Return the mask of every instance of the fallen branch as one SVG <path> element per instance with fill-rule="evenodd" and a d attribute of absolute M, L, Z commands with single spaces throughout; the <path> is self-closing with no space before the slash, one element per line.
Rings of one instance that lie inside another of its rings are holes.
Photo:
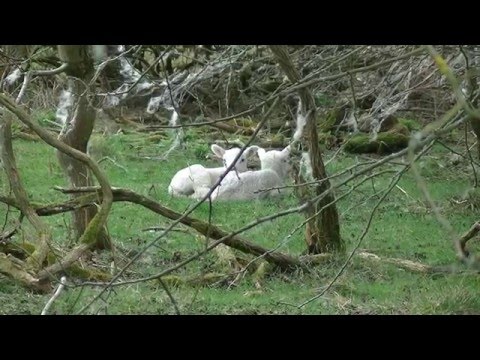
<path fill-rule="evenodd" d="M 414 272 L 426 273 L 437 272 L 434 270 L 440 270 L 440 268 L 436 268 L 431 266 L 408 260 L 396 258 L 382 258 L 377 255 L 367 252 L 364 251 L 356 253 L 360 258 L 370 260 L 392 264 L 398 267 Z"/>
<path fill-rule="evenodd" d="M 305 255 L 300 257 L 300 261 L 305 264 L 318 266 L 319 265 L 324 265 L 331 261 L 333 257 L 333 254 L 329 253 L 320 253 L 322 254 L 309 255 Z"/>
<path fill-rule="evenodd" d="M 333 255 L 329 253 L 314 255 L 308 255 L 297 258 L 292 257 L 279 253 L 272 253 L 267 249 L 252 243 L 236 235 L 231 235 L 210 223 L 210 237 L 216 240 L 226 237 L 225 244 L 246 253 L 257 256 L 265 254 L 265 260 L 272 264 L 285 268 L 289 268 L 308 265 L 313 266 L 324 265 L 333 259 Z M 177 219 L 182 215 L 143 196 L 126 189 L 112 188 L 114 202 L 122 201 L 126 201 L 138 204 L 173 220 Z M 420 273 L 452 272 L 444 267 L 435 267 L 408 260 L 396 258 L 382 258 L 377 255 L 364 251 L 356 253 L 361 258 L 367 260 L 372 260 L 391 264 L 409 271 Z M 59 204 L 53 204 L 41 207 L 37 205 L 35 211 L 41 216 L 53 215 L 92 205 L 97 199 L 97 194 L 88 194 L 81 197 Z M 209 224 L 197 219 L 186 217 L 180 222 L 193 228 L 205 236 Z M 461 239 L 462 244 L 471 238 L 480 231 L 480 223 L 475 223 L 472 227 Z M 98 191 L 99 187 L 88 187 L 90 188 L 70 189 L 61 189 L 65 193 L 93 191 Z M 4 202 L 14 207 L 18 206 L 13 198 L 0 197 L 0 201 Z"/>
<path fill-rule="evenodd" d="M 20 283 L 30 289 L 38 291 L 44 291 L 49 290 L 49 285 L 46 283 L 41 283 L 38 278 L 33 275 L 25 270 L 26 266 L 25 263 L 13 257 L 0 252 L 0 273 L 7 275 Z"/>
<path fill-rule="evenodd" d="M 256 256 L 264 255 L 265 260 L 278 266 L 283 269 L 290 269 L 301 265 L 298 259 L 281 253 L 271 253 L 269 250 L 242 238 L 237 235 L 230 234 L 216 226 L 194 218 L 189 217 L 163 206 L 157 202 L 127 189 L 116 188 L 112 188 L 114 202 L 121 201 L 125 201 L 135 203 L 143 206 L 156 213 L 173 220 L 181 219 L 180 222 L 194 229 L 203 235 L 207 235 L 211 238 L 215 240 L 223 239 L 224 244 L 241 251 Z M 89 187 L 87 191 L 98 191 L 99 187 Z M 69 193 L 78 189 L 65 189 L 62 192 Z M 57 211 L 62 208 L 57 204 L 53 210 Z M 44 207 L 43 212 L 46 213 L 48 207 Z M 86 188 L 78 190 L 84 192 Z M 88 206 L 87 203 L 82 206 Z"/>
<path fill-rule="evenodd" d="M 181 223 L 194 229 L 203 235 L 209 235 L 209 237 L 215 240 L 223 239 L 224 244 L 241 251 L 256 256 L 263 256 L 268 262 L 276 265 L 283 269 L 290 269 L 301 265 L 299 260 L 291 256 L 279 253 L 273 253 L 269 250 L 240 237 L 241 236 L 230 234 L 216 226 L 194 218 L 188 217 L 182 218 L 182 214 L 163 206 L 157 202 L 127 189 L 116 188 L 112 188 L 113 196 L 113 202 L 125 201 L 141 205 L 156 213 L 173 220 L 181 219 Z M 90 206 L 98 201 L 97 192 L 101 189 L 98 187 L 87 187 L 75 189 L 64 189 L 57 187 L 55 188 L 67 194 L 75 192 L 96 192 L 72 199 L 64 203 L 53 204 L 44 206 L 36 206 L 35 209 L 38 215 L 43 216 L 53 215 L 75 210 L 84 207 Z M 18 205 L 13 198 L 0 197 L 0 201 L 4 202 L 18 209 Z"/>
<path fill-rule="evenodd" d="M 164 231 L 167 229 L 164 227 L 158 227 L 152 226 L 154 227 L 150 227 L 143 229 L 141 230 L 143 231 Z M 186 229 L 172 229 L 169 231 L 174 232 L 180 232 L 189 234 L 190 232 Z"/>
<path fill-rule="evenodd" d="M 72 278 L 78 278 L 84 280 L 90 280 L 107 281 L 111 279 L 112 275 L 93 267 L 84 267 L 74 264 L 66 270 L 66 274 Z M 10 242 L 4 243 L 0 243 L 0 252 L 13 257 L 17 260 L 23 261 L 29 257 L 35 250 L 35 245 L 32 243 L 27 241 L 23 241 L 20 243 Z M 54 263 L 58 256 L 51 251 L 47 254 L 48 263 Z"/>
<path fill-rule="evenodd" d="M 273 137 L 275 138 L 267 139 L 257 142 L 256 145 L 266 149 L 276 148 L 278 149 L 285 148 L 288 144 L 288 143 L 283 137 L 281 138 Z"/>
<path fill-rule="evenodd" d="M 265 258 L 268 262 L 283 268 L 287 267 L 295 267 L 303 265 L 312 265 L 316 266 L 325 264 L 332 260 L 333 255 L 329 253 L 314 255 L 310 255 L 302 256 L 298 259 L 281 253 L 269 253 L 269 250 L 248 241 L 238 236 L 229 236 L 228 233 L 214 225 L 210 224 L 210 237 L 215 240 L 227 237 L 224 244 L 243 252 L 257 256 L 265 254 Z M 180 218 L 181 214 L 163 206 L 158 203 L 132 191 L 127 189 L 112 188 L 114 197 L 113 202 L 124 201 L 135 203 L 143 206 L 159 214 L 174 220 Z M 37 213 L 42 216 L 51 215 L 69 211 L 78 207 L 89 206 L 97 199 L 97 194 L 90 194 L 80 198 L 70 200 L 64 204 L 55 204 L 37 208 Z M 434 267 L 411 261 L 395 258 L 380 258 L 379 256 L 364 251 L 357 254 L 361 258 L 375 260 L 393 264 L 404 269 L 416 272 L 432 272 L 445 271 L 438 267 Z M 207 233 L 209 224 L 197 219 L 186 217 L 180 222 L 193 228 L 203 235 Z M 70 189 L 61 189 L 65 193 L 93 191 L 98 191 L 99 187 L 88 187 L 90 188 Z M 9 201 L 10 205 L 15 207 L 16 203 Z M 476 233 L 480 231 L 480 224 L 475 232 Z M 83 200 L 78 204 L 73 204 L 78 200 Z M 467 234 L 463 237 L 467 238 Z"/>

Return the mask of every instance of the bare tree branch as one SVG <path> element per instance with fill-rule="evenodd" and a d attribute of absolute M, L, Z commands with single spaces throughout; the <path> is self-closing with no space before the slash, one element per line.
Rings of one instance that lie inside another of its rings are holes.
<path fill-rule="evenodd" d="M 323 82 L 331 81 L 357 73 L 365 72 L 377 69 L 398 61 L 404 59 L 412 57 L 420 54 L 425 51 L 423 48 L 418 48 L 406 54 L 383 61 L 371 65 L 358 68 L 336 74 L 306 81 L 301 80 L 299 81 L 282 92 L 282 94 L 291 93 L 310 86 Z"/>
<path fill-rule="evenodd" d="M 60 280 L 60 283 L 56 290 L 54 294 L 49 300 L 43 309 L 41 313 L 41 315 L 46 315 L 48 311 L 52 305 L 55 300 L 57 299 L 64 288 L 66 284 L 66 277 L 64 276 L 62 276 Z"/>
<path fill-rule="evenodd" d="M 50 76 L 62 73 L 63 72 L 68 68 L 68 64 L 64 63 L 59 67 L 55 69 L 47 70 L 33 70 L 27 71 L 24 75 L 24 79 L 23 84 L 19 93 L 16 99 L 16 103 L 20 103 L 25 93 L 26 89 L 32 78 L 32 77 L 37 76 Z"/>
<path fill-rule="evenodd" d="M 80 239 L 80 245 L 76 248 L 61 261 L 50 266 L 39 273 L 39 278 L 44 280 L 54 274 L 61 271 L 77 260 L 86 250 L 94 245 L 98 235 L 106 222 L 111 207 L 113 196 L 107 177 L 94 161 L 88 155 L 69 146 L 56 138 L 38 124 L 32 121 L 28 115 L 21 108 L 16 105 L 4 94 L 0 94 L 0 104 L 16 115 L 19 120 L 26 125 L 44 140 L 48 144 L 65 154 L 87 165 L 92 171 L 101 187 L 103 196 L 99 211 L 88 225 L 84 233 Z"/>

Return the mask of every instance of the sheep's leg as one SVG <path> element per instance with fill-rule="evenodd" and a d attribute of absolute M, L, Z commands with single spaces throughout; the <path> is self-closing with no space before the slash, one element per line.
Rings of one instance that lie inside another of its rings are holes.
<path fill-rule="evenodd" d="M 192 192 L 188 193 L 179 191 L 176 189 L 172 187 L 169 187 L 168 190 L 169 195 L 172 197 L 187 197 L 192 194 Z"/>
<path fill-rule="evenodd" d="M 201 187 L 197 187 L 196 186 L 195 191 L 191 196 L 191 198 L 193 198 L 197 200 L 199 200 L 206 196 L 211 189 L 210 188 L 210 187 L 203 186 Z"/>
<path fill-rule="evenodd" d="M 212 180 L 210 175 L 208 171 L 200 171 L 202 172 L 197 172 L 192 176 L 193 186 L 193 193 L 191 197 L 198 200 L 202 198 L 207 195 L 207 194 L 210 190 L 212 185 Z"/>

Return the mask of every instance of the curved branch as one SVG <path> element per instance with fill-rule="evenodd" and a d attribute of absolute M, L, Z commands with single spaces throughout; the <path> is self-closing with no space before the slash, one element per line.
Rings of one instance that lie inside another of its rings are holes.
<path fill-rule="evenodd" d="M 466 247 L 466 243 L 480 232 L 480 221 L 478 221 L 473 224 L 469 230 L 458 239 L 455 240 L 455 245 L 458 250 L 459 248 L 461 253 L 465 260 L 469 255 L 469 253 Z"/>
<path fill-rule="evenodd" d="M 114 202 L 126 201 L 140 205 L 154 212 L 172 220 L 176 220 L 194 229 L 200 233 L 206 235 L 215 240 L 220 240 L 229 246 L 243 252 L 257 256 L 263 255 L 267 261 L 284 269 L 293 268 L 300 265 L 299 261 L 293 257 L 279 253 L 273 253 L 268 249 L 262 247 L 238 236 L 238 232 L 229 233 L 216 226 L 195 218 L 184 215 L 166 207 L 155 201 L 128 189 L 116 188 L 112 188 L 113 198 Z M 63 212 L 71 211 L 76 208 L 90 206 L 96 200 L 97 194 L 89 194 L 82 197 L 72 199 L 65 203 L 45 206 L 36 208 L 37 213 L 42 215 L 51 215 Z M 96 192 L 101 189 L 98 187 L 86 187 L 77 189 L 60 189 L 63 193 L 86 192 Z M 15 207 L 19 206 L 12 199 L 6 198 L 0 198 L 0 201 L 7 200 L 6 202 Z M 272 220 L 272 217 L 258 219 L 257 222 L 262 222 L 268 220 Z"/>
<path fill-rule="evenodd" d="M 19 103 L 23 97 L 27 87 L 33 76 L 50 76 L 62 73 L 63 72 L 68 68 L 68 64 L 64 63 L 59 67 L 55 69 L 47 70 L 33 70 L 27 71 L 24 75 L 24 80 L 20 91 L 16 99 L 16 102 Z"/>
<path fill-rule="evenodd" d="M 107 178 L 95 161 L 91 159 L 88 155 L 69 146 L 56 138 L 38 124 L 32 121 L 27 113 L 15 104 L 10 98 L 3 94 L 0 94 L 0 103 L 17 116 L 20 121 L 26 125 L 48 144 L 63 153 L 83 163 L 90 168 L 99 183 L 102 190 L 102 200 L 99 211 L 88 225 L 84 233 L 80 239 L 80 245 L 67 255 L 64 259 L 41 271 L 39 274 L 39 279 L 45 279 L 69 266 L 74 262 L 89 248 L 94 245 L 97 237 L 106 222 L 112 203 L 113 197 L 111 188 Z"/>
<path fill-rule="evenodd" d="M 26 191 L 21 180 L 17 167 L 13 150 L 11 125 L 12 121 L 10 114 L 4 114 L 0 123 L 0 144 L 1 152 L 0 156 L 11 188 L 18 203 L 21 213 L 25 215 L 37 233 L 37 246 L 35 250 L 27 260 L 25 264 L 34 269 L 40 269 L 47 255 L 49 245 L 51 242 L 51 233 L 50 229 L 38 216 L 31 205 Z"/>
<path fill-rule="evenodd" d="M 0 252 L 0 273 L 6 274 L 31 289 L 47 291 L 47 287 L 45 283 L 41 283 L 38 278 L 35 277 L 30 273 L 25 270 L 25 264 L 20 260 L 13 257 Z"/>
<path fill-rule="evenodd" d="M 66 278 L 64 275 L 61 279 L 60 283 L 54 294 L 49 300 L 45 306 L 41 313 L 41 315 L 47 315 L 47 313 L 53 303 L 58 297 L 62 291 L 65 286 L 66 282 Z"/>

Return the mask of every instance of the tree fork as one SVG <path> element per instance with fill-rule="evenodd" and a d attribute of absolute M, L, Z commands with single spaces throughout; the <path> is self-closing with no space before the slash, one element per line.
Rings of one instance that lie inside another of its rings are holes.
<path fill-rule="evenodd" d="M 345 248 L 344 243 L 340 236 L 340 229 L 338 213 L 334 201 L 334 195 L 331 193 L 324 197 L 317 203 L 309 207 L 306 212 L 306 217 L 309 219 L 306 225 L 306 240 L 308 253 L 313 254 L 338 251 L 343 252 Z M 306 118 L 306 122 L 300 138 L 301 148 L 308 149 L 309 156 L 312 169 L 312 174 L 315 180 L 319 181 L 318 185 L 311 187 L 305 187 L 302 191 L 301 197 L 303 201 L 307 201 L 312 198 L 321 194 L 330 188 L 330 182 L 326 180 L 327 176 L 323 162 L 321 151 L 319 147 L 317 127 L 316 122 L 316 109 L 314 99 L 308 87 L 304 87 L 297 90 L 301 101 L 301 105 L 303 109 L 299 109 Z M 301 79 L 299 74 L 292 61 L 285 46 L 277 46 L 271 45 L 270 49 L 275 56 L 280 66 L 289 79 L 292 84 L 298 83 Z M 304 183 L 305 181 L 300 173 L 295 175 L 297 183 Z M 317 215 L 319 209 L 330 203 L 332 204 Z"/>
<path fill-rule="evenodd" d="M 68 65 L 65 70 L 66 74 L 70 76 L 69 80 L 69 84 L 74 96 L 78 97 L 75 110 L 73 117 L 66 122 L 59 137 L 62 142 L 86 154 L 88 142 L 92 133 L 95 121 L 96 114 L 94 108 L 91 104 L 89 99 L 94 88 L 91 82 L 94 75 L 93 61 L 89 53 L 89 45 L 58 45 L 58 51 L 60 59 Z M 57 155 L 61 166 L 73 187 L 89 186 L 93 185 L 93 180 L 87 166 L 83 163 L 59 151 L 58 150 Z M 77 240 L 79 239 L 85 231 L 88 225 L 95 215 L 97 211 L 95 205 L 73 212 L 73 226 Z M 97 249 L 111 248 L 111 242 L 106 230 L 102 227 L 95 244 Z"/>
<path fill-rule="evenodd" d="M 99 233 L 102 231 L 108 217 L 111 208 L 113 197 L 111 188 L 107 178 L 96 162 L 92 160 L 89 156 L 82 152 L 69 146 L 52 135 L 37 123 L 32 121 L 27 113 L 18 106 L 7 96 L 0 93 L 0 103 L 17 117 L 23 123 L 42 138 L 49 145 L 79 161 L 88 166 L 96 178 L 100 185 L 102 192 L 102 198 L 98 211 L 93 218 L 88 224 L 84 232 L 79 239 L 79 245 L 75 248 L 61 260 L 55 264 L 39 272 L 39 280 L 46 280 L 70 265 L 74 262 L 88 250 L 94 247 L 97 241 Z"/>

